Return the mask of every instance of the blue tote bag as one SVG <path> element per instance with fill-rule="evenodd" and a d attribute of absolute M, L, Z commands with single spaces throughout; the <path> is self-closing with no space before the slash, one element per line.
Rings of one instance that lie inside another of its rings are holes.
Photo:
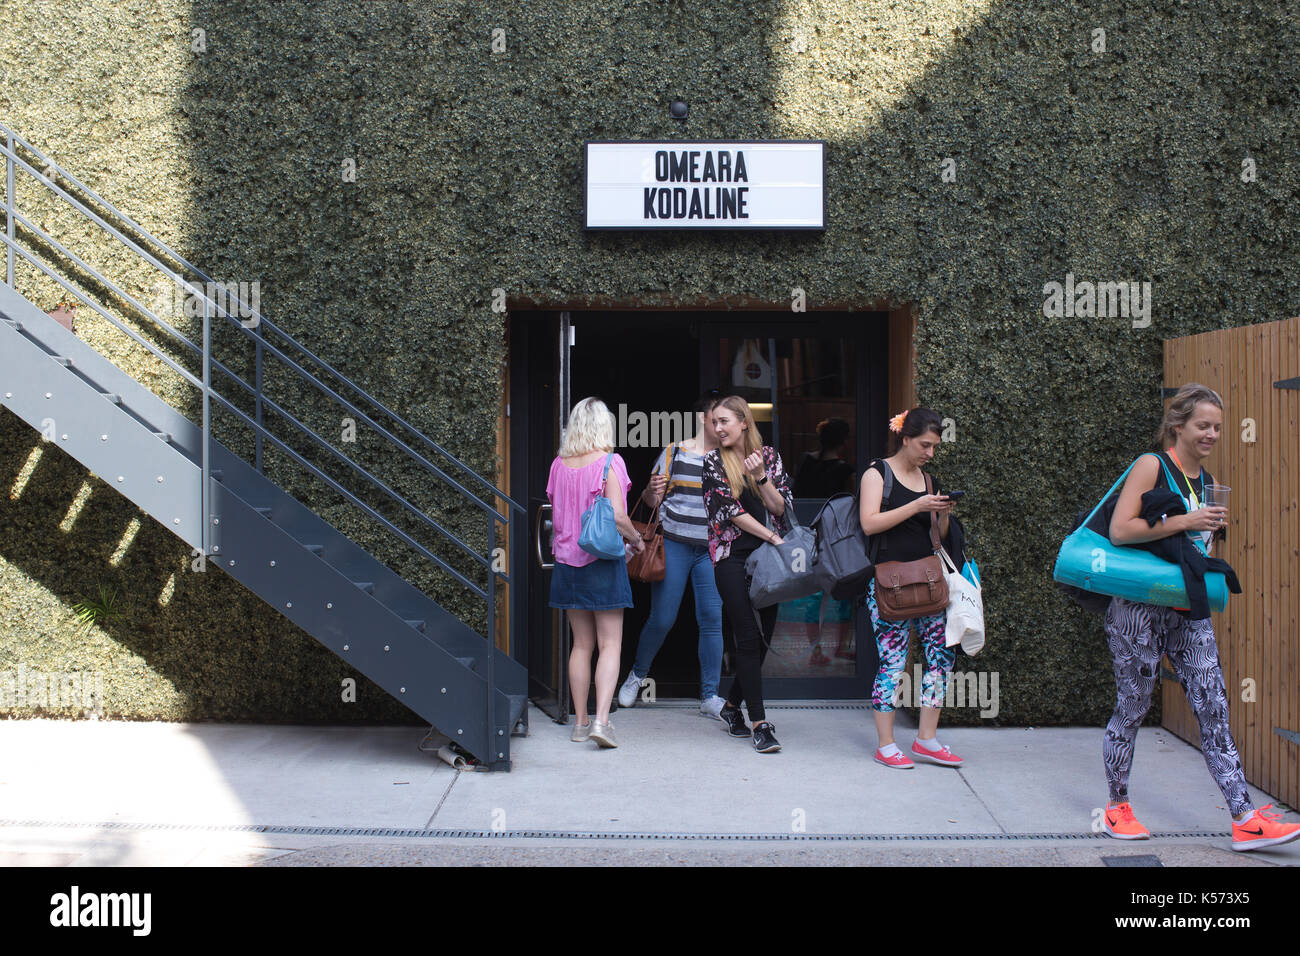
<path fill-rule="evenodd" d="M 1090 529 L 1087 525 L 1102 506 L 1122 485 L 1135 464 L 1135 460 L 1078 527 L 1062 543 L 1053 572 L 1054 580 L 1092 593 L 1160 606 L 1187 608 L 1189 603 L 1180 566 L 1162 559 L 1143 548 L 1113 544 L 1108 537 Z M 1211 610 L 1222 611 L 1227 606 L 1228 590 L 1224 573 L 1210 571 L 1204 578 Z M 1181 494 L 1166 466 L 1161 460 L 1167 482 L 1174 494 Z M 1194 539 L 1195 546 L 1205 554 L 1206 550 L 1200 539 Z"/>
<path fill-rule="evenodd" d="M 600 492 L 594 502 L 582 515 L 579 545 L 583 550 L 601 559 L 617 559 L 625 556 L 623 539 L 616 526 L 615 515 L 611 500 L 605 496 L 604 491 L 612 456 L 611 452 L 607 457 L 603 473 Z"/>

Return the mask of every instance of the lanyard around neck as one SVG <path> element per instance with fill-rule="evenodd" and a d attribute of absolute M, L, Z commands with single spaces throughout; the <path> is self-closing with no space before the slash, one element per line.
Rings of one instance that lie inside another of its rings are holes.
<path fill-rule="evenodd" d="M 1192 487 L 1184 469 L 1172 446 L 1168 453 L 1183 475 L 1187 482 L 1193 510 L 1200 509 L 1200 504 L 1199 499 L 1195 491 Z M 1203 468 L 1201 472 L 1203 475 Z"/>

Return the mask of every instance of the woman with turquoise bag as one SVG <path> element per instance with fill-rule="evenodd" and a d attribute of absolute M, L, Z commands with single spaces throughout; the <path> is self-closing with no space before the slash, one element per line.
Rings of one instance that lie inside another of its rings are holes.
<path fill-rule="evenodd" d="M 1300 824 L 1281 824 L 1279 814 L 1267 814 L 1253 807 L 1229 724 L 1228 703 L 1213 627 L 1209 615 L 1194 618 L 1190 611 L 1112 597 L 1104 621 L 1116 679 L 1117 704 L 1105 732 L 1102 754 L 1110 793 L 1104 820 L 1107 833 L 1119 839 L 1148 839 L 1151 833 L 1137 821 L 1128 798 L 1128 781 L 1138 728 L 1146 714 L 1160 670 L 1161 657 L 1167 655 L 1199 724 L 1202 753 L 1233 818 L 1232 850 L 1254 850 L 1300 838 Z M 1206 488 L 1215 482 L 1203 465 L 1220 437 L 1224 407 L 1219 394 L 1204 386 L 1190 383 L 1179 390 L 1164 416 L 1157 439 L 1161 453 L 1144 455 L 1132 466 L 1118 496 L 1109 525 L 1109 538 L 1114 545 L 1141 545 L 1178 535 L 1198 537 L 1208 552 L 1214 535 L 1226 525 L 1226 507 L 1206 504 Z M 1163 513 L 1151 513 L 1151 495 L 1168 488 L 1184 506 Z"/>
<path fill-rule="evenodd" d="M 550 471 L 546 493 L 552 505 L 554 566 L 551 579 L 550 607 L 566 610 L 574 637 L 568 665 L 570 686 L 576 715 L 572 741 L 594 740 L 602 748 L 616 747 L 609 713 L 617 681 L 621 657 L 623 609 L 633 606 L 623 542 L 635 554 L 645 546 L 626 513 L 626 496 L 631 483 L 622 457 L 613 452 L 615 421 L 607 406 L 597 398 L 586 398 L 574 405 Z M 595 720 L 589 720 L 587 702 L 592 675 L 591 658 L 597 648 Z"/>

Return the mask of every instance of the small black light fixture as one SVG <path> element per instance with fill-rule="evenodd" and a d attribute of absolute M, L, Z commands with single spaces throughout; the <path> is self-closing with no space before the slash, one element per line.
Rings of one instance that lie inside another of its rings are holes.
<path fill-rule="evenodd" d="M 671 102 L 669 111 L 670 117 L 675 120 L 685 122 L 688 115 L 688 104 L 684 101 L 679 99 Z"/>

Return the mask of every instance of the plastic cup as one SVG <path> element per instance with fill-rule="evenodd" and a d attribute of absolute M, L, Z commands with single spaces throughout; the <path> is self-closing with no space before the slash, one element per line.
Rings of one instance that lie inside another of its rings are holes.
<path fill-rule="evenodd" d="M 1209 507 L 1222 507 L 1226 509 L 1228 505 L 1231 487 L 1215 483 L 1209 483 L 1204 486 L 1204 506 Z"/>

